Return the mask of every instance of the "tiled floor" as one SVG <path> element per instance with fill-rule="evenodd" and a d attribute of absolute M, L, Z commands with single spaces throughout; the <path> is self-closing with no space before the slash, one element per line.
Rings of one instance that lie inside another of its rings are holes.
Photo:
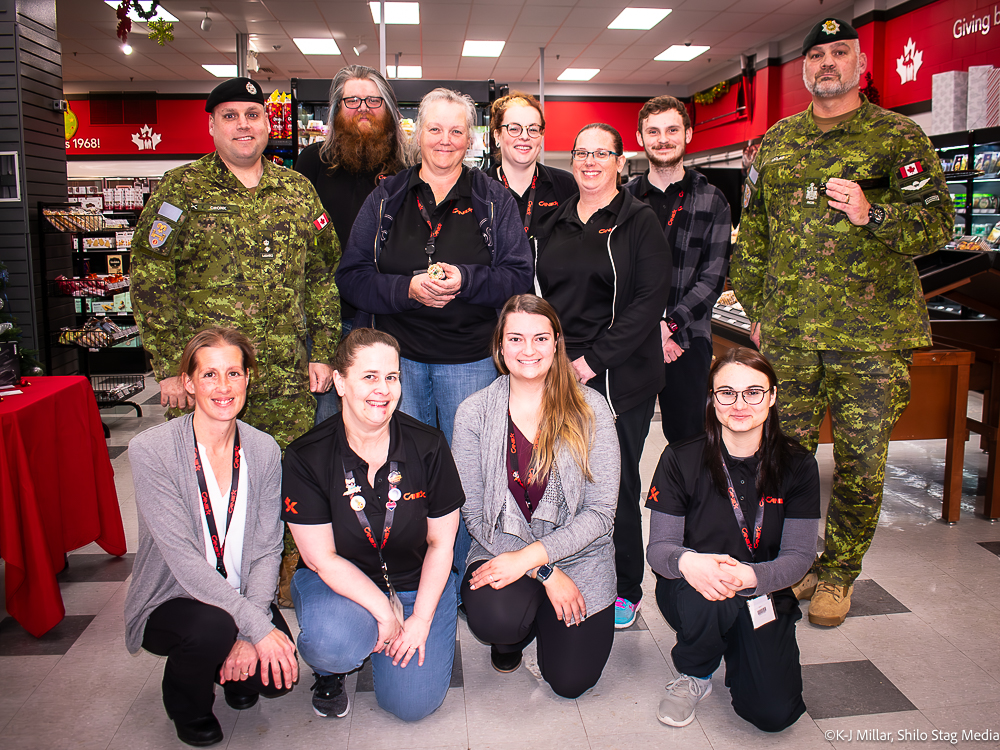
<path fill-rule="evenodd" d="M 734 716 L 721 669 L 714 678 L 714 693 L 699 706 L 696 721 L 682 730 L 659 725 L 654 714 L 665 685 L 674 675 L 669 655 L 675 637 L 653 604 L 651 577 L 647 577 L 647 599 L 636 626 L 620 633 L 599 685 L 574 702 L 558 698 L 541 682 L 529 648 L 525 668 L 501 677 L 489 664 L 489 649 L 477 641 L 460 620 L 458 657 L 452 687 L 442 708 L 419 724 L 405 724 L 377 708 L 368 669 L 348 678 L 353 708 L 344 720 L 319 720 L 311 710 L 308 672 L 291 694 L 238 714 L 219 700 L 215 706 L 230 748 L 345 748 L 352 750 L 435 748 L 442 750 L 613 749 L 838 748 L 891 742 L 895 748 L 925 748 L 936 740 L 978 748 L 1000 748 L 1000 528 L 975 516 L 987 463 L 975 435 L 966 448 L 962 522 L 952 527 L 938 521 L 943 475 L 944 441 L 892 443 L 882 518 L 856 589 L 852 616 L 838 629 L 820 629 L 803 621 L 797 626 L 809 714 L 778 736 L 760 732 Z M 181 748 L 162 709 L 159 684 L 163 660 L 146 653 L 130 656 L 124 647 L 122 608 L 132 564 L 131 556 L 116 561 L 92 545 L 69 556 L 70 566 L 60 577 L 68 617 L 42 640 L 26 635 L 11 618 L 0 619 L 0 746 L 6 750 Z M 129 550 L 136 549 L 136 516 L 127 446 L 130 437 L 163 419 L 152 389 L 137 397 L 145 416 L 105 414 Z M 657 420 L 652 425 L 643 460 L 643 481 L 648 481 L 664 443 Z M 826 494 L 829 490 L 832 462 L 829 446 L 819 452 Z M 987 739 L 963 739 L 963 732 L 987 732 Z M 978 415 L 981 401 L 973 394 L 971 412 Z M 284 612 L 295 631 L 294 611 Z"/>

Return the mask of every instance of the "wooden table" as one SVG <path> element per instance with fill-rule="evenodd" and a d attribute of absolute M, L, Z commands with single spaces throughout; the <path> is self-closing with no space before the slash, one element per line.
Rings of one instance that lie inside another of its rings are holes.
<path fill-rule="evenodd" d="M 960 517 L 964 447 L 969 434 L 966 423 L 970 370 L 975 357 L 972 352 L 942 345 L 914 350 L 913 362 L 910 367 L 911 385 L 911 399 L 892 431 L 890 440 L 946 439 L 944 488 L 941 519 L 948 523 L 957 523 Z M 713 325 L 714 354 L 718 355 L 735 346 L 745 345 L 741 330 L 730 331 L 716 321 Z M 828 410 L 820 429 L 819 443 L 832 443 L 831 418 Z M 740 341 L 730 340 L 730 336 Z"/>
<path fill-rule="evenodd" d="M 120 556 L 127 550 L 111 465 L 95 396 L 88 380 L 81 376 L 29 378 L 23 394 L 5 397 L 0 405 L 0 554 L 5 562 L 6 610 L 30 633 L 39 638 L 63 619 L 65 612 L 56 576 L 65 566 L 65 553 L 95 541 L 111 555 Z"/>

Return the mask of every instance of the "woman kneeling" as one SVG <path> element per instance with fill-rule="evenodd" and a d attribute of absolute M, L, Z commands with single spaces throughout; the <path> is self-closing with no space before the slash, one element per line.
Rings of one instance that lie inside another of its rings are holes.
<path fill-rule="evenodd" d="M 491 643 L 492 666 L 504 673 L 518 669 L 524 647 L 537 637 L 537 658 L 542 675 L 558 695 L 574 699 L 599 681 L 614 640 L 614 603 L 617 595 L 613 546 L 611 538 L 619 480 L 619 452 L 614 423 L 607 405 L 598 392 L 578 386 L 565 351 L 560 323 L 552 305 L 533 295 L 512 296 L 503 309 L 492 341 L 493 359 L 504 376 L 464 401 L 457 413 L 453 446 L 468 501 L 462 512 L 473 541 L 462 591 L 470 629 L 480 639 Z"/>
<path fill-rule="evenodd" d="M 795 722 L 805 710 L 795 624 L 802 617 L 790 586 L 802 578 L 815 557 L 820 506 L 818 470 L 814 457 L 781 433 L 776 405 L 777 378 L 769 362 L 757 351 L 734 347 L 714 362 L 710 372 L 711 389 L 706 410 L 707 433 L 666 448 L 660 459 L 646 505 L 652 511 L 647 559 L 657 576 L 656 601 L 678 638 L 671 654 L 679 677 L 667 686 L 667 695 L 660 703 L 656 718 L 670 726 L 685 726 L 693 720 L 697 703 L 712 692 L 711 677 L 725 656 L 727 685 L 736 713 L 763 731 L 781 731 Z"/>
<path fill-rule="evenodd" d="M 270 436 L 236 420 L 245 403 L 251 371 L 256 369 L 253 346 L 246 336 L 232 329 L 213 328 L 196 334 L 184 349 L 180 370 L 181 382 L 196 404 L 193 413 L 143 432 L 129 443 L 129 451 L 136 493 L 139 542 L 131 583 L 125 605 L 126 645 L 134 654 L 140 647 L 167 658 L 162 681 L 163 703 L 181 741 L 194 746 L 208 746 L 223 740 L 222 730 L 213 712 L 214 682 L 222 683 L 227 704 L 238 710 L 252 707 L 261 693 L 269 697 L 287 691 L 297 679 L 298 666 L 288 627 L 273 602 L 282 548 L 282 527 L 279 520 L 281 469 L 279 447 Z"/>
<path fill-rule="evenodd" d="M 334 384 L 342 400 L 343 410 L 292 443 L 284 453 L 283 512 L 302 557 L 292 581 L 291 592 L 301 630 L 298 641 L 300 653 L 315 673 L 312 706 L 319 716 L 344 717 L 350 704 L 344 688 L 344 677 L 371 656 L 376 697 L 380 706 L 405 721 L 419 720 L 436 710 L 445 699 L 451 678 L 456 636 L 456 595 L 454 578 L 450 576 L 453 545 L 465 496 L 443 432 L 395 410 L 400 394 L 399 345 L 390 334 L 357 327 L 340 343 L 334 364 Z"/>

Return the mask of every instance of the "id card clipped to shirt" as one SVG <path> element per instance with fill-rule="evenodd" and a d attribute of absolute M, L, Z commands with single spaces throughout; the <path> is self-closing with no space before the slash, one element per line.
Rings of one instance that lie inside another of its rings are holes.
<path fill-rule="evenodd" d="M 753 626 L 755 630 L 768 623 L 775 621 L 776 617 L 773 601 L 770 594 L 765 594 L 748 600 L 748 606 Z"/>

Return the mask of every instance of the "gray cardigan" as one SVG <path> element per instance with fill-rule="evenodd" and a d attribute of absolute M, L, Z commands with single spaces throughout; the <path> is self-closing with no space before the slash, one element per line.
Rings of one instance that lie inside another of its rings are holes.
<path fill-rule="evenodd" d="M 607 403 L 598 392 L 584 386 L 581 390 L 595 414 L 595 433 L 588 458 L 594 482 L 587 482 L 571 454 L 558 448 L 547 486 L 529 525 L 508 488 L 506 454 L 509 377 L 503 376 L 465 400 L 457 410 L 452 447 L 467 499 L 462 511 L 472 542 L 467 564 L 523 548 L 535 541 L 542 542 L 550 561 L 573 579 L 584 598 L 588 613 L 598 612 L 616 601 L 617 591 L 612 532 L 619 488 L 620 456 L 616 429 Z"/>
<path fill-rule="evenodd" d="M 132 654 L 141 648 L 145 624 L 150 614 L 161 604 L 173 598 L 189 598 L 219 607 L 232 615 L 242 639 L 255 644 L 273 629 L 269 608 L 275 596 L 283 539 L 280 511 L 281 456 L 279 447 L 269 435 L 238 421 L 242 454 L 247 460 L 248 477 L 246 525 L 244 533 L 240 591 L 233 588 L 206 559 L 200 493 L 194 468 L 193 415 L 188 415 L 149 429 L 130 440 L 129 449 L 138 513 L 138 546 L 131 582 L 125 604 L 126 646 Z"/>

